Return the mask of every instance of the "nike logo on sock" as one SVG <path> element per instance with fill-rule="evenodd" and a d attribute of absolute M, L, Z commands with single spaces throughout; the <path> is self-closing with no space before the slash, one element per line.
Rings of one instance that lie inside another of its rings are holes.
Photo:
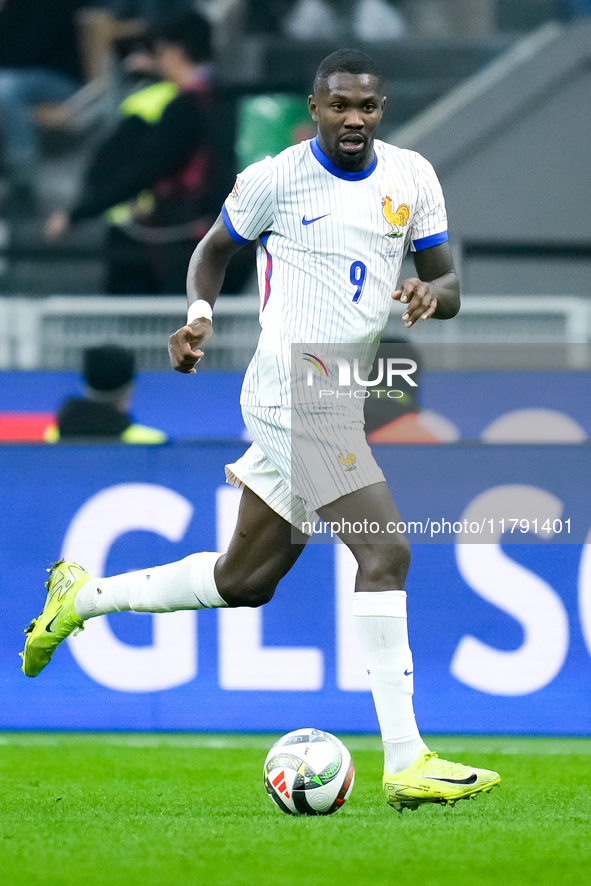
<path fill-rule="evenodd" d="M 476 773 L 471 774 L 473 775 L 463 779 L 441 778 L 426 776 L 422 776 L 427 779 L 431 780 L 453 784 L 461 784 L 470 785 L 476 783 L 478 777 Z"/>
<path fill-rule="evenodd" d="M 330 215 L 332 213 L 327 213 L 327 214 L 311 219 L 307 219 L 305 215 L 302 218 L 302 224 L 305 226 L 309 225 Z"/>

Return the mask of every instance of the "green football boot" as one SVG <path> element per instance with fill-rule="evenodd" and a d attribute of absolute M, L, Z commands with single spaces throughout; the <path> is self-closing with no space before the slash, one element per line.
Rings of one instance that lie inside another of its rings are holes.
<path fill-rule="evenodd" d="M 78 590 L 93 577 L 76 563 L 62 560 L 55 563 L 48 569 L 49 578 L 45 585 L 48 591 L 45 605 L 39 616 L 31 621 L 30 625 L 24 630 L 27 635 L 24 650 L 21 654 L 23 661 L 21 669 L 28 677 L 36 677 L 49 662 L 57 646 L 75 630 L 77 634 L 84 629 L 84 624 L 77 614 L 74 605 L 74 600 Z"/>
<path fill-rule="evenodd" d="M 401 813 L 405 807 L 414 810 L 423 803 L 436 803 L 453 806 L 458 800 L 473 798 L 479 793 L 491 791 L 501 780 L 499 774 L 493 771 L 478 769 L 440 759 L 437 754 L 424 748 L 415 762 L 400 773 L 393 775 L 384 769 L 383 788 L 388 803 Z"/>

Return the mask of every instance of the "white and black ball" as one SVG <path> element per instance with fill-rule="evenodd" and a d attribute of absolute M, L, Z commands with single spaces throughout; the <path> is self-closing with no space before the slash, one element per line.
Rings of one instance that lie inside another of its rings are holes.
<path fill-rule="evenodd" d="M 329 815 L 341 808 L 350 795 L 354 781 L 354 766 L 350 753 L 343 743 L 332 734 L 318 729 L 309 728 L 296 730 L 286 734 L 273 745 L 266 758 L 264 768 L 264 783 L 269 796 L 283 812 L 293 815 Z"/>

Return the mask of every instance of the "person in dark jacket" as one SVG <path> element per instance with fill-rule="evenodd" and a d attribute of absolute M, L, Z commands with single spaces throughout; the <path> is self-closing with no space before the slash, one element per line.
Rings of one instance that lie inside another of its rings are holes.
<path fill-rule="evenodd" d="M 135 443 L 154 444 L 167 442 L 167 436 L 162 431 L 135 423 L 129 414 L 129 410 L 135 372 L 135 359 L 132 351 L 115 345 L 105 345 L 85 350 L 83 372 L 85 384 L 85 397 L 69 397 L 60 408 L 56 424 L 49 425 L 44 434 L 45 441 L 52 443 L 73 438 L 112 438 L 124 443 Z"/>
<path fill-rule="evenodd" d="M 184 293 L 186 270 L 192 251 L 211 225 L 232 182 L 233 169 L 226 178 L 219 174 L 219 153 L 216 149 L 211 32 L 209 23 L 196 13 L 188 12 L 169 19 L 153 29 L 151 43 L 157 69 L 163 80 L 177 88 L 177 94 L 153 115 L 142 113 L 127 114 L 99 149 L 90 164 L 77 202 L 70 211 L 53 213 L 46 225 L 46 235 L 50 241 L 60 238 L 71 224 L 97 215 L 139 197 L 126 218 L 109 226 L 107 243 L 108 275 L 106 290 L 112 294 L 143 294 Z"/>
<path fill-rule="evenodd" d="M 76 25 L 76 12 L 87 4 L 87 0 L 0 0 L 0 125 L 6 174 L 15 196 L 31 201 L 35 197 L 36 179 L 39 162 L 39 150 L 33 112 L 34 105 L 65 101 L 82 85 L 83 76 Z"/>

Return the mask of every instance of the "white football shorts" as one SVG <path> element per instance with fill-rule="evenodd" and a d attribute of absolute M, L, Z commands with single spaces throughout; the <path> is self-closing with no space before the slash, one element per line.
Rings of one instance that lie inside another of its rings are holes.
<path fill-rule="evenodd" d="M 299 529 L 306 523 L 313 527 L 318 520 L 317 509 L 347 494 L 385 480 L 383 473 L 377 464 L 368 445 L 361 420 L 356 420 L 346 411 L 313 410 L 286 406 L 242 406 L 244 421 L 255 442 L 237 462 L 225 466 L 226 482 L 239 488 L 247 486 L 283 518 Z"/>

